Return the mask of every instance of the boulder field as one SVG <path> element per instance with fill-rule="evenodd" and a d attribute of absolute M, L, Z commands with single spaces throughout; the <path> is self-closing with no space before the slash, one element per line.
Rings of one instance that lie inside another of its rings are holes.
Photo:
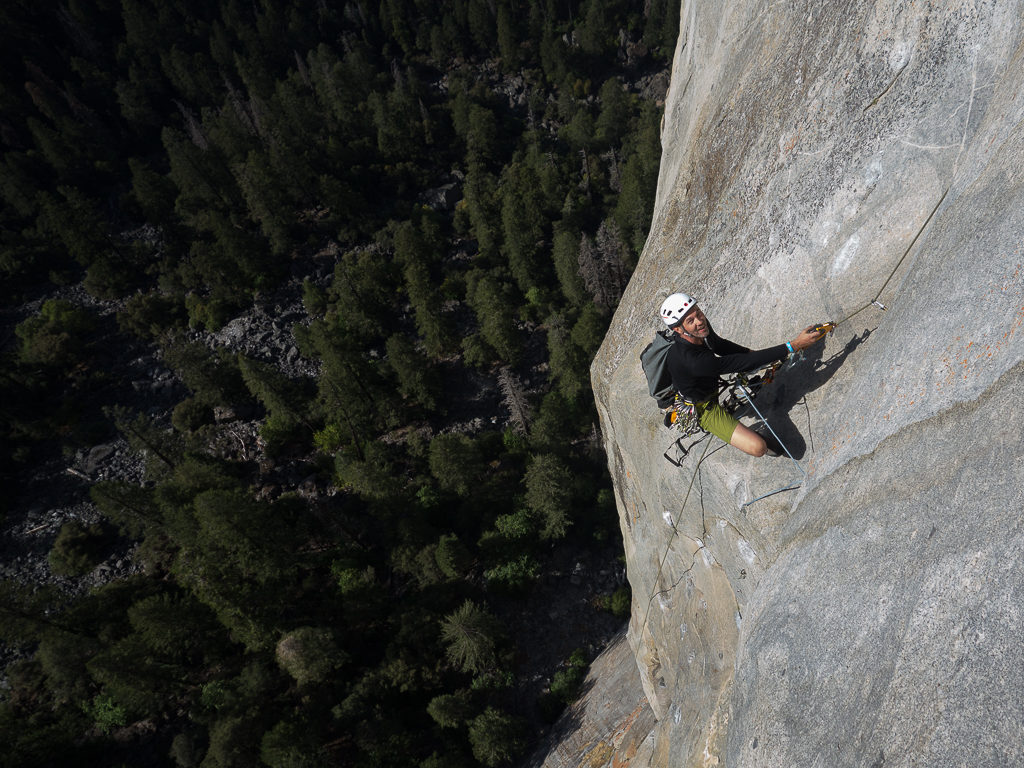
<path fill-rule="evenodd" d="M 1024 764 L 1024 362 L 1024 3 L 1010 0 L 963 2 L 684 2 L 662 133 L 663 154 L 655 212 L 646 247 L 591 370 L 625 545 L 633 604 L 624 664 L 634 665 L 657 723 L 633 765 L 672 766 L 1003 766 Z M 715 439 L 676 441 L 648 393 L 638 356 L 658 328 L 657 308 L 668 293 L 682 290 L 696 296 L 719 335 L 756 349 L 787 341 L 812 322 L 838 323 L 826 341 L 784 367 L 755 403 L 798 460 L 749 457 Z"/>

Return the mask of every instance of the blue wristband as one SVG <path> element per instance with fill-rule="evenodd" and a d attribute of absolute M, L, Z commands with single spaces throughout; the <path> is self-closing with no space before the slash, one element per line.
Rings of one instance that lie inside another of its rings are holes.
<path fill-rule="evenodd" d="M 792 343 L 787 341 L 786 345 L 788 349 L 791 354 L 795 353 L 795 351 L 792 345 Z"/>

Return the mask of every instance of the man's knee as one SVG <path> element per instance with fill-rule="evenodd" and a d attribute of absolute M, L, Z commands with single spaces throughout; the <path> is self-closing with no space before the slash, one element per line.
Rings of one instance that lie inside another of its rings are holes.
<path fill-rule="evenodd" d="M 730 441 L 731 444 L 749 455 L 756 457 L 761 457 L 765 455 L 767 451 L 767 446 L 765 440 L 758 434 L 740 424 L 736 426 Z"/>

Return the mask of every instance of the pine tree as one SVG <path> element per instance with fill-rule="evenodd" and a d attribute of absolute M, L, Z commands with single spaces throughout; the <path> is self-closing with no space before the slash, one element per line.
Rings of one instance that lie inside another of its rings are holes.
<path fill-rule="evenodd" d="M 544 396 L 530 430 L 529 438 L 531 447 L 534 451 L 541 451 L 563 455 L 566 451 L 568 446 L 578 431 L 573 418 L 573 401 L 567 397 L 561 387 L 550 391 Z"/>
<path fill-rule="evenodd" d="M 453 694 L 442 694 L 432 699 L 428 705 L 427 711 L 437 724 L 446 729 L 458 728 L 465 724 L 475 712 L 468 691 L 459 691 Z"/>
<path fill-rule="evenodd" d="M 358 336 L 357 340 L 368 341 L 385 337 L 387 328 L 394 313 L 393 304 L 394 295 L 400 285 L 401 276 L 395 263 L 375 247 L 345 252 L 337 261 L 328 293 L 332 306 L 331 318 L 336 322 L 340 333 Z"/>
<path fill-rule="evenodd" d="M 496 39 L 496 19 L 492 12 L 493 7 L 487 3 L 469 2 L 467 6 L 467 15 L 470 35 L 478 50 L 486 54 L 494 50 Z"/>
<path fill-rule="evenodd" d="M 418 404 L 428 410 L 435 410 L 440 394 L 440 380 L 425 358 L 403 334 L 395 334 L 388 339 L 385 346 L 388 362 L 397 379 L 399 393 L 407 401 Z"/>
<path fill-rule="evenodd" d="M 97 324 L 94 314 L 63 299 L 48 299 L 42 304 L 39 315 L 27 319 L 16 326 L 15 333 L 19 340 L 19 359 L 26 365 L 53 368 L 59 366 L 70 368 L 86 359 L 91 351 L 90 338 Z"/>
<path fill-rule="evenodd" d="M 74 186 L 62 185 L 57 187 L 56 193 L 42 192 L 39 197 L 41 208 L 38 222 L 40 229 L 62 243 L 67 252 L 82 266 L 89 266 L 112 248 L 107 235 L 107 225 L 100 213 L 99 207 L 86 193 Z"/>
<path fill-rule="evenodd" d="M 525 503 L 542 519 L 541 537 L 546 540 L 563 538 L 572 523 L 571 507 L 573 478 L 568 468 L 556 456 L 549 454 L 541 454 L 533 457 L 524 479 L 526 490 Z"/>
<path fill-rule="evenodd" d="M 166 341 L 162 349 L 164 362 L 174 369 L 185 384 L 201 402 L 211 405 L 236 405 L 249 399 L 249 392 L 242 377 L 238 357 L 221 348 L 215 351 L 208 350 L 202 343 L 175 339 Z"/>
<path fill-rule="evenodd" d="M 575 106 L 574 113 L 569 121 L 559 132 L 560 138 L 567 142 L 573 151 L 580 153 L 586 169 L 587 153 L 595 146 L 595 124 L 589 108 L 586 102 L 581 102 Z M 588 183 L 585 177 L 583 183 Z"/>
<path fill-rule="evenodd" d="M 620 82 L 615 78 L 610 78 L 603 83 L 599 92 L 599 98 L 601 109 L 595 124 L 595 137 L 602 146 L 611 147 L 618 145 L 623 134 L 629 129 L 631 108 L 629 96 Z"/>
<path fill-rule="evenodd" d="M 558 389 L 568 400 L 573 401 L 589 388 L 589 361 L 573 342 L 569 331 L 566 327 L 566 319 L 561 315 L 556 315 L 549 319 L 547 339 L 549 364 L 552 378 L 557 384 Z"/>
<path fill-rule="evenodd" d="M 285 503 L 272 504 L 256 502 L 242 491 L 212 489 L 201 492 L 193 500 L 194 514 L 200 530 L 197 549 L 222 568 L 232 571 L 237 579 L 249 582 L 265 583 L 277 580 L 293 572 L 296 566 L 293 550 L 297 547 L 296 539 L 302 530 L 289 517 Z"/>
<path fill-rule="evenodd" d="M 64 576 L 84 576 L 103 560 L 107 543 L 107 537 L 101 526 L 97 524 L 86 526 L 77 520 L 70 520 L 62 525 L 47 559 L 51 572 Z"/>
<path fill-rule="evenodd" d="M 623 146 L 622 154 L 626 158 L 621 169 L 620 192 L 613 215 L 634 253 L 642 252 L 650 226 L 661 154 L 660 141 L 660 111 L 646 104 L 635 122 L 636 126 Z"/>
<path fill-rule="evenodd" d="M 447 647 L 447 657 L 454 666 L 464 671 L 479 674 L 492 669 L 497 661 L 496 651 L 498 632 L 496 621 L 492 615 L 484 608 L 478 606 L 473 602 L 467 599 L 459 609 L 446 617 L 441 626 L 441 636 Z"/>
<path fill-rule="evenodd" d="M 496 768 L 511 761 L 520 754 L 525 745 L 523 722 L 519 719 L 509 715 L 493 707 L 488 707 L 483 713 L 472 720 L 469 729 L 469 737 L 474 757 L 481 763 L 489 768 Z"/>
<path fill-rule="evenodd" d="M 183 448 L 180 440 L 175 437 L 173 432 L 162 427 L 145 414 L 139 413 L 133 417 L 130 410 L 122 406 L 114 406 L 105 411 L 133 448 L 147 458 L 147 470 L 152 475 L 163 475 L 177 467 L 182 458 Z"/>
<path fill-rule="evenodd" d="M 593 304 L 587 304 L 582 309 L 569 335 L 569 340 L 581 353 L 585 359 L 591 359 L 601 344 L 608 327 L 608 318 L 602 315 Z"/>
<path fill-rule="evenodd" d="M 209 728 L 209 743 L 202 765 L 209 764 L 211 768 L 228 768 L 232 766 L 254 766 L 260 763 L 259 750 L 265 727 L 258 707 L 240 714 L 229 713 L 219 716 Z"/>
<path fill-rule="evenodd" d="M 446 578 L 453 579 L 461 578 L 469 568 L 471 561 L 471 555 L 469 550 L 456 534 L 452 533 L 440 536 L 434 554 L 437 565 L 441 572 Z"/>
<path fill-rule="evenodd" d="M 503 237 L 502 251 L 506 254 L 510 271 L 521 292 L 526 293 L 531 287 L 544 285 L 549 281 L 545 264 L 540 258 L 540 249 L 544 239 L 543 214 L 540 182 L 526 161 L 519 160 L 506 166 L 499 187 L 501 191 L 501 214 Z"/>
<path fill-rule="evenodd" d="M 307 417 L 308 409 L 308 397 L 299 384 L 290 380 L 270 364 L 253 360 L 239 353 L 238 362 L 242 378 L 252 395 L 262 403 L 267 411 L 267 417 L 261 429 L 261 435 L 266 442 L 268 451 L 277 452 L 290 442 L 310 439 L 314 430 Z"/>
<path fill-rule="evenodd" d="M 502 69 L 507 72 L 515 72 L 521 61 L 520 45 L 521 33 L 517 28 L 518 14 L 504 2 L 498 6 L 496 29 L 496 35 L 501 59 Z"/>
<path fill-rule="evenodd" d="M 509 412 L 514 429 L 523 435 L 529 430 L 530 418 L 530 407 L 522 384 L 509 366 L 503 366 L 499 372 L 498 379 L 499 387 L 504 398 L 504 403 Z"/>
<path fill-rule="evenodd" d="M 329 763 L 328 751 L 323 747 L 323 738 L 313 722 L 309 722 L 307 718 L 299 716 L 295 718 L 281 721 L 263 735 L 260 745 L 260 757 L 262 764 L 274 768 L 317 768 Z"/>
<path fill-rule="evenodd" d="M 541 64 L 546 79 L 549 84 L 563 83 L 569 73 L 570 59 L 570 54 L 562 38 L 561 30 L 554 24 L 552 20 L 548 20 L 544 26 L 543 34 L 540 40 L 539 49 Z"/>
<path fill-rule="evenodd" d="M 164 657 L 184 661 L 194 657 L 195 653 L 205 653 L 222 648 L 227 641 L 208 608 L 186 593 L 161 592 L 143 598 L 132 604 L 127 613 L 135 635 L 149 650 Z"/>
<path fill-rule="evenodd" d="M 647 11 L 645 21 L 643 35 L 643 41 L 653 54 L 664 60 L 670 60 L 678 35 L 678 24 L 680 13 L 680 0 L 651 0 L 645 6 Z"/>
<path fill-rule="evenodd" d="M 483 474 L 485 465 L 479 450 L 472 439 L 460 433 L 446 433 L 436 437 L 431 441 L 429 449 L 429 464 L 431 472 L 441 486 L 461 496 L 467 496 L 479 482 Z"/>
<path fill-rule="evenodd" d="M 262 232 L 269 242 L 274 253 L 279 255 L 287 252 L 293 243 L 291 228 L 295 218 L 294 203 L 281 187 L 278 174 L 264 154 L 256 151 L 251 151 L 244 162 L 236 163 L 233 168 L 234 174 L 247 206 L 250 218 L 259 225 Z"/>
<path fill-rule="evenodd" d="M 555 234 L 552 249 L 552 259 L 561 289 L 563 295 L 570 304 L 581 305 L 588 301 L 586 288 L 580 276 L 579 253 L 579 245 L 581 238 L 578 233 L 556 226 Z"/>
<path fill-rule="evenodd" d="M 425 138 L 429 129 L 424 123 L 418 101 L 407 88 L 397 85 L 386 94 L 372 93 L 367 100 L 373 119 L 373 123 L 376 128 L 377 148 L 383 158 L 391 162 L 396 162 L 413 156 L 426 145 Z"/>
<path fill-rule="evenodd" d="M 466 115 L 466 159 L 467 169 L 464 193 L 468 206 L 474 233 L 482 253 L 488 256 L 495 254 L 500 244 L 500 232 L 495 223 L 500 221 L 500 205 L 493 168 L 498 163 L 500 150 L 497 118 L 492 110 L 480 104 L 470 103 Z M 459 123 L 458 116 L 455 116 L 457 130 Z"/>
<path fill-rule="evenodd" d="M 186 667 L 164 658 L 158 658 L 139 636 L 133 634 L 108 645 L 89 659 L 87 666 L 90 675 L 114 701 L 126 707 L 128 715 L 134 719 L 159 716 L 166 708 L 183 705 L 188 688 Z"/>
<path fill-rule="evenodd" d="M 278 664 L 294 678 L 300 686 L 325 681 L 331 674 L 345 663 L 346 658 L 344 653 L 338 646 L 330 629 L 323 627 L 304 626 L 289 632 L 281 637 L 276 646 L 275 653 Z"/>
<path fill-rule="evenodd" d="M 431 272 L 440 259 L 439 255 L 444 246 L 436 223 L 430 216 L 423 216 L 418 223 L 407 221 L 398 226 L 395 232 L 395 258 L 402 266 L 406 290 L 415 315 L 416 328 L 423 339 L 428 355 L 439 358 L 452 343 L 450 326 L 441 313 L 441 299 Z"/>
<path fill-rule="evenodd" d="M 522 345 L 520 334 L 514 320 L 514 307 L 513 288 L 491 274 L 477 270 L 467 275 L 467 301 L 475 312 L 483 338 L 503 362 L 515 364 L 521 355 Z"/>
<path fill-rule="evenodd" d="M 590 0 L 586 4 L 585 16 L 577 28 L 581 48 L 585 53 L 597 56 L 604 54 L 612 45 L 615 28 L 615 17 L 617 9 L 614 4 L 603 0 Z"/>
<path fill-rule="evenodd" d="M 439 358 L 448 350 L 452 343 L 452 333 L 449 324 L 441 313 L 441 299 L 431 280 L 428 267 L 420 261 L 406 263 L 404 270 L 406 288 L 415 317 L 416 328 L 422 339 L 427 353 L 434 358 Z"/>
<path fill-rule="evenodd" d="M 296 538 L 301 535 L 301 527 L 281 502 L 272 506 L 255 502 L 239 491 L 212 489 L 197 495 L 193 507 L 195 529 L 192 536 L 176 554 L 171 570 L 178 582 L 212 610 L 218 621 L 234 639 L 252 650 L 269 649 L 287 616 L 280 602 L 282 591 L 294 577 L 296 566 Z"/>
<path fill-rule="evenodd" d="M 388 447 L 379 441 L 370 441 L 347 447 L 338 452 L 335 458 L 335 480 L 338 486 L 351 491 L 368 500 L 388 501 L 402 496 L 404 489 L 401 484 L 394 482 L 397 472 Z"/>
<path fill-rule="evenodd" d="M 339 424 L 350 439 L 350 444 L 361 457 L 364 443 L 371 438 L 383 418 L 388 403 L 382 401 L 380 395 L 383 385 L 380 374 L 350 334 L 332 332 L 332 327 L 325 321 L 313 321 L 308 327 L 297 326 L 295 330 L 297 342 L 306 355 L 322 360 L 322 369 L 317 382 L 320 401 L 329 422 Z"/>

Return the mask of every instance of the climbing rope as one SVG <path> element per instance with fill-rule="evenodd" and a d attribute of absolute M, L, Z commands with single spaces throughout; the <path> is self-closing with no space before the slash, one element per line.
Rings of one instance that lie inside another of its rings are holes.
<path fill-rule="evenodd" d="M 704 450 L 698 460 L 679 511 L 681 515 L 691 492 L 701 464 L 707 454 L 712 441 L 707 440 Z M 640 644 L 648 622 L 651 605 L 661 590 L 657 590 L 650 595 L 646 608 L 638 639 L 637 649 L 634 654 L 634 664 L 636 664 L 639 654 Z M 671 536 L 660 561 L 655 581 L 655 586 L 659 581 L 672 544 Z M 669 522 L 672 529 L 672 537 L 678 535 L 677 524 L 678 520 L 670 517 Z"/>
<path fill-rule="evenodd" d="M 886 306 L 879 301 L 881 295 L 917 242 L 921 235 L 932 219 L 948 193 L 949 186 L 944 191 L 924 222 L 920 227 L 901 257 L 872 300 L 835 323 L 837 326 L 844 323 L 871 306 L 875 306 L 884 311 L 888 310 Z M 902 282 L 897 287 L 897 293 L 902 286 Z"/>
<path fill-rule="evenodd" d="M 741 505 L 742 509 L 760 500 L 784 491 L 797 489 L 806 477 L 806 473 L 794 457 L 788 448 L 763 415 L 754 403 L 752 393 L 745 387 L 741 386 L 740 391 L 745 398 L 748 405 L 754 410 L 761 422 L 765 425 L 793 463 L 801 474 L 801 481 L 796 484 L 791 484 L 769 492 L 751 500 Z"/>

